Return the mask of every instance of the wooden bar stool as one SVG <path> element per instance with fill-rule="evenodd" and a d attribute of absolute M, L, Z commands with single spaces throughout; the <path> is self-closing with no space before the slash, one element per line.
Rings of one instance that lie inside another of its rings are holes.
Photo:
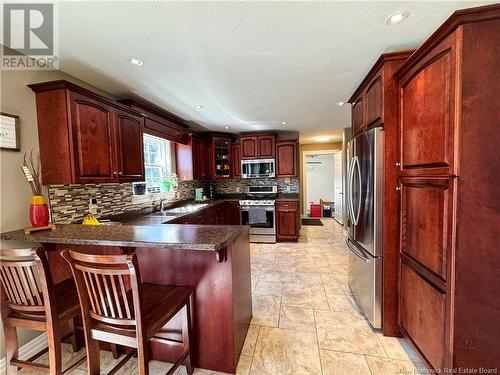
<path fill-rule="evenodd" d="M 8 375 L 16 374 L 18 369 L 24 367 L 39 370 L 49 370 L 51 375 L 60 375 L 74 368 L 84 361 L 84 357 L 63 371 L 61 353 L 61 341 L 71 336 L 71 343 L 75 352 L 81 350 L 76 338 L 75 329 L 76 320 L 80 313 L 77 291 L 73 280 L 69 279 L 55 285 L 53 284 L 46 255 L 42 248 L 34 249 L 22 249 L 0 250 L 0 279 L 2 287 L 1 306 L 1 317 L 5 337 L 6 371 Z M 48 347 L 27 360 L 18 360 L 18 350 L 17 327 L 48 332 Z M 49 353 L 49 365 L 32 362 L 48 351 Z M 62 336 L 64 328 L 69 324 L 71 332 L 67 335 Z"/>
<path fill-rule="evenodd" d="M 75 279 L 81 306 L 87 351 L 88 375 L 98 375 L 100 370 L 99 349 L 99 342 L 105 342 L 134 348 L 108 373 L 113 374 L 127 362 L 133 355 L 137 354 L 139 373 L 143 375 L 149 374 L 148 364 L 149 360 L 149 341 L 182 347 L 182 353 L 167 374 L 173 374 L 182 363 L 186 366 L 188 374 L 193 374 L 190 358 L 190 303 L 191 289 L 187 287 L 160 285 L 141 282 L 136 254 L 122 255 L 87 255 L 73 251 L 65 250 L 62 255 L 69 263 Z M 159 331 L 182 309 L 182 341 L 167 339 L 158 336 Z"/>

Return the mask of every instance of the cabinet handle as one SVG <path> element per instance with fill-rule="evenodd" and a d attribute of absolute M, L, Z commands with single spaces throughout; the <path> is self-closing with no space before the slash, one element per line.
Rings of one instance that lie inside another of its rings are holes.
<path fill-rule="evenodd" d="M 116 176 L 118 173 L 117 171 L 114 171 L 113 174 L 114 175 Z"/>
<path fill-rule="evenodd" d="M 395 162 L 395 167 L 400 167 L 401 165 L 401 163 L 397 162 Z"/>
<path fill-rule="evenodd" d="M 401 188 L 399 186 L 394 189 L 398 192 L 401 191 Z"/>
<path fill-rule="evenodd" d="M 117 174 L 121 176 L 123 175 L 123 172 L 121 171 Z"/>

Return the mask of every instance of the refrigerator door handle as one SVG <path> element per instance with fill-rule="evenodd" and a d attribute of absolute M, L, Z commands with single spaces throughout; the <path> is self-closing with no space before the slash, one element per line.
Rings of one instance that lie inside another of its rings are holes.
<path fill-rule="evenodd" d="M 346 202 L 348 218 L 350 218 L 352 222 L 354 219 L 352 214 L 351 213 L 351 204 L 352 198 L 351 193 L 352 195 L 351 182 L 351 173 L 353 161 L 353 159 L 351 159 L 348 166 L 347 171 L 347 176 L 348 180 L 346 185 L 347 191 L 346 198 Z"/>
<path fill-rule="evenodd" d="M 360 166 L 358 157 L 356 155 L 356 160 L 355 160 L 357 167 L 358 176 L 359 186 L 359 191 L 358 189 L 359 195 L 358 206 L 357 213 L 355 221 L 355 225 L 357 225 L 359 221 L 359 217 L 361 213 L 361 193 L 362 187 L 361 172 L 361 168 Z"/>
<path fill-rule="evenodd" d="M 347 237 L 346 243 L 350 251 L 355 255 L 364 261 L 368 263 L 372 261 L 373 260 L 368 257 L 353 244 L 352 245 L 352 241 L 348 238 Z"/>
<path fill-rule="evenodd" d="M 360 171 L 358 157 L 354 155 L 352 162 L 349 181 L 350 181 L 350 209 L 352 217 L 353 224 L 357 226 L 361 207 L 361 196 L 359 197 L 358 204 L 358 213 L 359 214 L 355 215 L 352 196 L 353 198 L 353 191 L 352 187 L 354 180 L 354 170 L 355 166 L 357 166 L 359 179 L 361 178 L 361 173 Z M 361 191 L 359 191 L 359 194 L 361 194 Z M 360 187 L 361 189 L 361 184 Z"/>

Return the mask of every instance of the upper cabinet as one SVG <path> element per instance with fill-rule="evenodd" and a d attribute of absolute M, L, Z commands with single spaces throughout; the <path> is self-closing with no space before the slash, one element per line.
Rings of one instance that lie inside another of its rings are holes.
<path fill-rule="evenodd" d="M 248 134 L 244 135 L 240 138 L 241 150 L 241 159 L 258 159 L 260 158 L 265 159 L 270 158 L 274 158 L 275 156 L 276 135 L 273 133 L 261 133 L 257 134 Z"/>
<path fill-rule="evenodd" d="M 365 126 L 364 119 L 364 103 L 363 98 L 364 97 L 360 96 L 351 103 L 352 105 L 351 112 L 352 110 L 352 132 L 353 136 L 359 133 L 364 130 Z"/>
<path fill-rule="evenodd" d="M 240 178 L 241 176 L 241 146 L 238 144 L 232 146 L 232 157 L 231 161 L 232 165 L 232 174 L 233 178 Z"/>
<path fill-rule="evenodd" d="M 209 147 L 207 142 L 200 137 L 194 134 L 188 137 L 187 145 L 177 143 L 175 146 L 176 150 L 176 162 L 177 174 L 180 180 L 204 180 L 209 178 L 209 165 L 208 161 L 209 157 Z"/>
<path fill-rule="evenodd" d="M 188 142 L 188 123 L 183 119 L 169 112 L 155 106 L 151 104 L 131 99 L 126 99 L 119 101 L 140 113 L 144 118 L 144 131 L 145 133 L 160 137 L 176 143 L 187 144 Z"/>
<path fill-rule="evenodd" d="M 144 124 L 142 116 L 137 112 L 115 101 L 101 96 L 74 84 L 62 80 L 28 85 L 36 93 L 37 115 L 42 175 L 43 184 L 84 184 L 114 182 L 143 181 L 144 177 L 142 136 Z"/>
<path fill-rule="evenodd" d="M 231 137 L 224 135 L 211 135 L 210 138 L 210 164 L 211 178 L 216 179 L 222 179 L 231 177 Z"/>
<path fill-rule="evenodd" d="M 284 141 L 280 141 L 276 143 L 276 177 L 293 177 L 297 175 L 297 150 L 298 152 L 297 144 L 297 140 L 288 140 Z"/>

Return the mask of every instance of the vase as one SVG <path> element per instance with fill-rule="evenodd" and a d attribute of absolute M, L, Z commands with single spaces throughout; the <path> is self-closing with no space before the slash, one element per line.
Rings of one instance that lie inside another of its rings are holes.
<path fill-rule="evenodd" d="M 163 181 L 162 186 L 162 191 L 165 192 L 170 192 L 171 188 L 171 181 L 166 180 L 168 181 Z"/>
<path fill-rule="evenodd" d="M 49 220 L 49 213 L 47 204 L 44 195 L 36 195 L 32 196 L 29 214 L 30 221 L 33 227 L 41 227 L 48 226 Z"/>

